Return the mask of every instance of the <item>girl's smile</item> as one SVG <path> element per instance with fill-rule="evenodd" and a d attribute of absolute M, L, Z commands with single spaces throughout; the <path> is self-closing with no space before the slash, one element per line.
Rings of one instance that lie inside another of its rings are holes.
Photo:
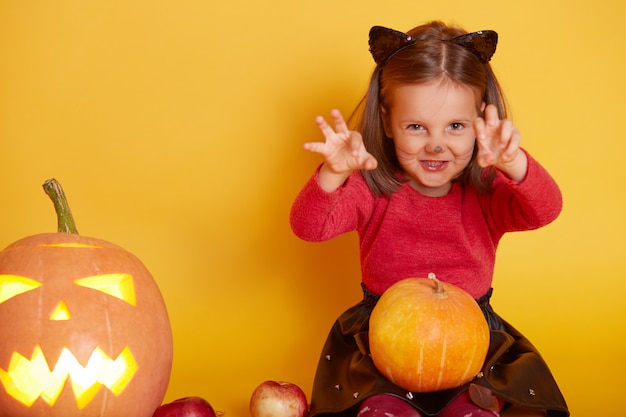
<path fill-rule="evenodd" d="M 447 162 L 445 161 L 441 161 L 428 160 L 424 161 L 421 161 L 422 165 L 423 165 L 425 170 L 432 171 L 438 171 L 443 170 L 447 166 Z"/>
<path fill-rule="evenodd" d="M 481 104 L 473 89 L 451 82 L 447 78 L 433 82 L 422 84 L 406 84 L 393 89 L 389 94 L 387 107 L 381 110 L 387 136 L 393 139 L 398 160 L 412 186 L 422 194 L 430 196 L 443 196 L 449 192 L 452 182 L 467 166 L 471 160 L 475 142 L 473 122 L 479 115 Z"/>

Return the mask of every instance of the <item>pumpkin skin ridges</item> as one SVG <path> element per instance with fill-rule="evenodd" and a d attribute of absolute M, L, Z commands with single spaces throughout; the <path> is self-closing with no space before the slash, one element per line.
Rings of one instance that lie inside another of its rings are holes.
<path fill-rule="evenodd" d="M 0 274 L 8 273 L 26 276 L 42 282 L 42 289 L 48 288 L 44 296 L 37 294 L 39 289 L 18 296 L 0 305 L 0 321 L 7 324 L 0 331 L 3 343 L 0 347 L 0 368 L 7 369 L 10 356 L 15 351 L 29 358 L 36 343 L 41 345 L 52 368 L 64 346 L 74 343 L 81 346 L 70 350 L 84 366 L 97 345 L 114 359 L 127 345 L 135 356 L 140 368 L 122 394 L 116 397 L 103 386 L 85 409 L 79 411 L 68 379 L 53 408 L 40 399 L 30 408 L 25 409 L 23 405 L 0 391 L 0 408 L 6 416 L 41 416 L 58 417 L 90 415 L 97 409 L 101 416 L 131 417 L 150 416 L 163 399 L 169 381 L 172 353 L 172 337 L 164 302 L 158 289 L 149 273 L 138 259 L 118 246 L 102 240 L 63 233 L 52 233 L 33 236 L 19 240 L 0 253 Z M 71 281 L 94 274 L 94 269 L 100 273 L 126 271 L 134 276 L 138 305 L 134 307 L 94 290 L 76 287 Z M 62 298 L 66 300 L 76 323 L 71 329 L 64 323 L 49 323 L 47 314 L 57 300 Z M 99 246 L 99 248 L 75 248 L 40 246 L 51 243 L 79 243 Z M 80 296 L 67 298 L 68 291 L 76 291 Z M 94 315 L 94 322 L 86 320 L 85 315 Z M 54 273 L 59 269 L 64 271 L 64 277 Z M 40 309 L 33 308 L 40 302 Z M 24 258 L 31 260 L 23 263 Z"/>
<path fill-rule="evenodd" d="M 459 288 L 447 283 L 441 283 L 447 296 L 436 295 L 433 280 L 424 278 L 409 278 L 392 285 L 381 297 L 371 314 L 369 332 L 371 356 L 376 368 L 386 377 L 400 387 L 415 392 L 431 392 L 456 387 L 472 380 L 482 367 L 489 344 L 489 330 L 482 312 L 473 298 L 467 293 Z"/>
<path fill-rule="evenodd" d="M 28 363 L 33 356 L 45 361 L 50 370 L 54 369 L 62 351 L 68 354 L 84 368 L 95 349 L 99 352 L 105 363 L 128 357 L 137 364 L 137 369 L 129 365 L 130 372 L 125 382 L 118 383 L 110 377 L 103 377 L 117 394 L 107 388 L 104 381 L 92 386 L 88 391 L 96 394 L 80 403 L 74 395 L 71 376 L 67 377 L 57 399 L 36 397 L 30 406 L 10 395 L 5 387 L 0 387 L 0 417 L 150 417 L 163 400 L 169 381 L 172 362 L 172 334 L 165 304 L 157 285 L 149 272 L 139 259 L 119 246 L 103 240 L 81 236 L 73 232 L 37 234 L 18 240 L 0 252 L 0 275 L 10 286 L 13 275 L 42 284 L 1 299 L 0 306 L 0 375 L 4 381 L 13 381 L 17 371 L 9 371 L 9 364 L 15 361 L 16 354 L 21 363 Z M 111 276 L 116 274 L 131 277 L 131 283 L 124 281 L 124 290 L 132 289 L 134 297 L 116 296 L 115 292 L 104 292 L 96 285 L 81 286 L 75 282 L 90 277 Z M 50 315 L 62 301 L 69 311 L 69 315 Z"/>

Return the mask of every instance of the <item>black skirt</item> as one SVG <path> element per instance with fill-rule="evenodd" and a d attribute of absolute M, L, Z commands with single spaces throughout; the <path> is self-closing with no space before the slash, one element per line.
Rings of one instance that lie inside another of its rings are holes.
<path fill-rule="evenodd" d="M 364 299 L 343 313 L 333 325 L 320 356 L 312 392 L 310 417 L 354 417 L 361 402 L 369 396 L 384 393 L 394 395 L 405 400 L 426 416 L 436 416 L 457 396 L 468 389 L 469 383 L 457 388 L 431 393 L 408 392 L 392 383 L 376 370 L 369 353 L 368 332 L 370 314 L 378 298 L 364 287 Z M 550 417 L 568 417 L 569 412 L 565 401 L 547 365 L 535 348 L 526 338 L 494 312 L 489 302 L 491 290 L 478 301 L 490 327 L 490 347 L 481 372 L 472 382 L 490 389 L 494 395 L 506 402 L 505 407 L 511 404 L 533 409 L 546 410 Z"/>

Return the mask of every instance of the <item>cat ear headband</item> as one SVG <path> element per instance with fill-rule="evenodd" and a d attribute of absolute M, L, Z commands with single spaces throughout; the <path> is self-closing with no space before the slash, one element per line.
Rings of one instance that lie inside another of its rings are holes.
<path fill-rule="evenodd" d="M 416 39 L 402 32 L 380 26 L 375 26 L 371 28 L 369 35 L 369 41 L 370 51 L 377 65 L 383 65 L 394 55 L 401 50 L 416 43 Z M 461 46 L 467 49 L 475 55 L 484 63 L 488 63 L 495 52 L 498 39 L 498 35 L 495 31 L 489 30 L 474 32 L 452 38 L 447 41 Z"/>

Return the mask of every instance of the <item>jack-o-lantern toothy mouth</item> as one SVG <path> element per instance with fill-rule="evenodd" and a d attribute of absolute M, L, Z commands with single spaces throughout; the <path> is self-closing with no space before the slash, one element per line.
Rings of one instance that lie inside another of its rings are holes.
<path fill-rule="evenodd" d="M 117 396 L 125 389 L 138 368 L 136 361 L 129 348 L 125 347 L 116 359 L 112 359 L 98 347 L 94 349 L 88 361 L 87 365 L 83 367 L 68 348 L 64 348 L 55 366 L 51 371 L 41 348 L 38 344 L 34 349 L 31 360 L 14 351 L 7 370 L 0 369 L 0 379 L 7 393 L 20 402 L 29 407 L 40 397 L 52 407 L 60 395 L 68 377 L 71 381 L 78 408 L 82 409 L 88 405 L 103 384 L 106 387 Z"/>

